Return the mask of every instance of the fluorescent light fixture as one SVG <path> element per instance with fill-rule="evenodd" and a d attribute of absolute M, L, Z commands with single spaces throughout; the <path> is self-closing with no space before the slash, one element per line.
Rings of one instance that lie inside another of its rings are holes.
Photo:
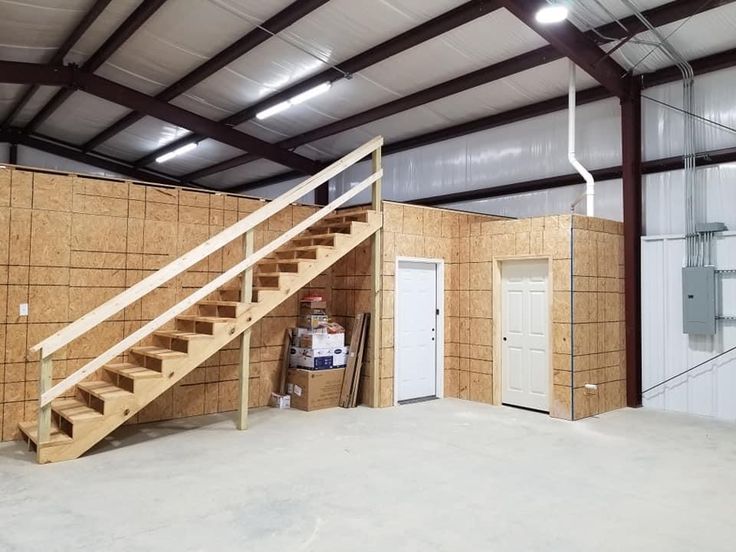
<path fill-rule="evenodd" d="M 262 111 L 256 114 L 256 119 L 262 120 L 284 111 L 291 107 L 290 101 L 284 101 Z"/>
<path fill-rule="evenodd" d="M 331 87 L 332 82 L 326 82 L 319 85 L 297 95 L 286 101 L 279 103 L 256 114 L 257 120 L 262 120 L 284 111 L 294 105 L 298 105 L 310 99 L 327 92 Z"/>
<path fill-rule="evenodd" d="M 549 5 L 538 10 L 535 17 L 537 22 L 545 24 L 558 23 L 567 19 L 568 13 L 568 9 L 564 5 L 556 4 Z"/>
<path fill-rule="evenodd" d="M 302 93 L 295 96 L 289 100 L 292 105 L 297 105 L 303 102 L 320 95 L 328 91 L 331 87 L 331 82 L 326 82 L 321 84 Z"/>
<path fill-rule="evenodd" d="M 175 157 L 194 149 L 198 146 L 198 142 L 192 142 L 156 158 L 156 163 L 163 163 Z"/>

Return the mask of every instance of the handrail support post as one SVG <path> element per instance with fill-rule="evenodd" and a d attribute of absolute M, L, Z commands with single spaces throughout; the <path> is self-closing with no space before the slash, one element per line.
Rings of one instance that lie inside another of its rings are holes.
<path fill-rule="evenodd" d="M 51 354 L 45 357 L 42 349 L 41 354 L 39 377 L 39 406 L 37 436 L 37 448 L 40 454 L 41 447 L 50 440 L 51 428 L 51 402 L 45 405 L 41 405 L 41 396 L 52 387 L 53 381 L 53 372 L 52 359 Z"/>
<path fill-rule="evenodd" d="M 247 329 L 241 336 L 239 367 L 239 409 L 237 423 L 237 429 L 242 430 L 247 429 L 248 406 L 249 400 L 250 356 L 250 346 L 251 330 Z M 253 267 L 249 267 L 243 273 L 241 285 L 241 302 L 248 303 L 252 302 L 253 282 Z M 252 229 L 246 232 L 244 236 L 244 258 L 247 258 L 254 253 L 254 230 Z"/>
<path fill-rule="evenodd" d="M 382 223 L 380 229 L 373 234 L 371 242 L 372 246 L 371 265 L 371 283 L 372 313 L 370 323 L 369 343 L 370 345 L 371 383 L 370 401 L 371 407 L 381 407 L 381 385 L 380 378 L 381 374 L 382 316 Z M 372 209 L 382 217 L 382 179 L 378 178 L 372 186 Z M 380 145 L 372 152 L 372 172 L 376 173 L 382 169 L 382 153 Z"/>

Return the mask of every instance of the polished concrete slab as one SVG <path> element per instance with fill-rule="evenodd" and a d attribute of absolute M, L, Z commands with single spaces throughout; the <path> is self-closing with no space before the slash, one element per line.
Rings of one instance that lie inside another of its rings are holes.
<path fill-rule="evenodd" d="M 219 415 L 124 428 L 111 440 L 79 460 L 38 467 L 20 443 L 0 444 L 0 551 L 15 551 L 307 551 L 447 551 L 474 550 L 649 551 L 734 550 L 736 539 L 736 426 L 703 418 L 644 410 L 622 410 L 572 424 L 522 410 L 447 399 L 384 409 L 329 410 L 310 413 L 267 409 L 251 412 L 251 430 L 237 432 L 231 417 Z"/>

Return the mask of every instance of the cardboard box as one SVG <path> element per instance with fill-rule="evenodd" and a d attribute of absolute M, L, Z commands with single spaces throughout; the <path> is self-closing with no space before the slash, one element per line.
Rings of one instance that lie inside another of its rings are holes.
<path fill-rule="evenodd" d="M 328 322 L 328 316 L 323 313 L 318 314 L 316 313 L 312 313 L 307 315 L 301 315 L 299 318 L 299 326 L 308 330 L 312 330 L 327 326 Z"/>
<path fill-rule="evenodd" d="M 294 347 L 290 347 L 290 366 L 315 370 L 343 367 L 347 365 L 348 347 L 331 348 L 321 349 Z"/>
<path fill-rule="evenodd" d="M 290 408 L 290 399 L 291 399 L 290 395 L 283 395 L 276 393 L 271 392 L 271 398 L 270 405 L 275 408 L 282 409 L 286 409 Z"/>
<path fill-rule="evenodd" d="M 310 370 L 290 368 L 287 374 L 287 391 L 290 395 L 292 408 L 309 411 L 339 406 L 339 400 L 345 369 L 343 368 L 314 371 Z"/>
<path fill-rule="evenodd" d="M 345 348 L 345 333 L 339 333 L 332 334 L 328 333 L 313 333 L 311 334 L 303 335 L 298 337 L 296 345 L 303 348 L 324 349 Z"/>

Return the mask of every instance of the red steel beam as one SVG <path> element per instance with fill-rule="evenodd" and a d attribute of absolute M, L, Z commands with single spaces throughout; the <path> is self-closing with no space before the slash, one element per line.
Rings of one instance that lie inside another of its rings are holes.
<path fill-rule="evenodd" d="M 53 56 L 48 61 L 49 64 L 59 64 L 63 63 L 65 57 L 71 49 L 107 6 L 111 0 L 96 0 L 90 8 L 85 14 Z M 33 85 L 28 87 L 19 100 L 15 103 L 6 116 L 0 127 L 5 128 L 9 127 L 14 119 L 37 91 L 39 87 L 38 85 Z"/>
<path fill-rule="evenodd" d="M 244 55 L 265 41 L 328 2 L 330 0 L 296 0 L 258 27 L 249 32 L 220 52 L 156 95 L 157 99 L 168 102 L 192 88 L 232 62 Z M 144 117 L 141 113 L 131 112 L 120 119 L 85 143 L 81 148 L 86 151 L 92 150 L 124 130 Z"/>
<path fill-rule="evenodd" d="M 544 0 L 503 0 L 504 7 L 543 38 L 559 52 L 569 59 L 594 78 L 611 93 L 618 97 L 623 97 L 629 92 L 622 79 L 627 71 L 602 51 L 593 40 L 567 20 L 556 24 L 541 24 L 536 21 L 535 14 L 540 8 L 550 5 Z"/>
<path fill-rule="evenodd" d="M 383 151 L 385 156 L 418 147 L 482 131 L 561 110 L 567 109 L 567 96 L 561 96 L 540 102 L 419 135 L 385 145 Z M 736 66 L 736 48 L 690 61 L 696 76 Z M 637 76 L 641 81 L 643 89 L 681 80 L 681 75 L 677 67 L 667 67 L 657 71 Z M 613 97 L 611 93 L 602 87 L 595 87 L 578 92 L 577 101 L 578 105 Z M 293 173 L 285 173 L 264 179 L 227 188 L 242 191 L 272 183 L 277 183 L 294 177 Z M 551 177 L 549 187 L 555 187 L 556 177 Z M 542 183 L 537 189 L 544 189 L 544 181 L 534 181 Z M 644 172 L 648 170 L 648 161 L 644 165 Z M 682 169 L 682 158 L 678 157 L 680 165 Z M 570 183 L 578 183 L 577 179 Z M 478 197 L 493 197 L 482 195 Z"/>
<path fill-rule="evenodd" d="M 321 72 L 276 93 L 220 121 L 233 127 L 254 117 L 257 113 L 327 81 L 331 82 L 375 64 L 494 11 L 501 6 L 497 0 L 472 0 L 455 8 L 365 51 Z M 159 156 L 174 150 L 193 138 L 184 137 L 139 159 L 136 164 L 140 166 L 150 164 Z"/>
<path fill-rule="evenodd" d="M 193 131 L 242 150 L 252 151 L 263 157 L 307 174 L 311 174 L 318 171 L 322 165 L 312 160 L 289 151 L 283 150 L 269 143 L 219 123 L 114 82 L 73 67 L 64 67 L 16 62 L 0 61 L 0 82 L 51 85 L 64 85 L 68 87 L 74 87 L 111 102 Z"/>
<path fill-rule="evenodd" d="M 641 160 L 642 148 L 641 89 L 638 79 L 629 79 L 630 92 L 621 101 L 622 156 L 622 180 L 624 223 L 624 263 L 626 362 L 626 384 L 627 406 L 632 407 L 642 406 L 641 311 L 641 251 L 642 219 L 642 164 Z"/>
<path fill-rule="evenodd" d="M 108 59 L 164 4 L 166 0 L 143 0 L 136 10 L 131 14 L 82 66 L 82 70 L 92 73 L 96 70 Z M 23 133 L 31 133 L 60 107 L 73 93 L 74 89 L 62 89 L 54 95 L 23 129 Z"/>

